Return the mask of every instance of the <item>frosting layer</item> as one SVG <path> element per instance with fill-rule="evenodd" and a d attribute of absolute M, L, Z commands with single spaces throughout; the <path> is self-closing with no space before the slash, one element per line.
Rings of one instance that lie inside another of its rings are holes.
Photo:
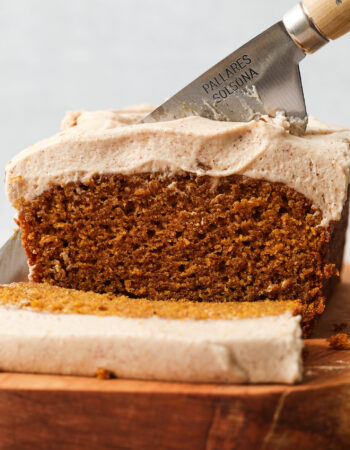
<path fill-rule="evenodd" d="M 21 198 L 31 200 L 54 184 L 82 181 L 86 181 L 96 173 L 117 173 L 128 174 L 150 172 L 170 173 L 181 171 L 217 177 L 239 174 L 254 178 L 283 183 L 306 196 L 323 214 L 322 226 L 326 226 L 332 220 L 339 220 L 346 199 L 350 164 L 350 131 L 328 126 L 311 119 L 306 135 L 301 137 L 289 134 L 287 120 L 281 116 L 275 119 L 263 118 L 256 122 L 238 123 L 214 121 L 200 117 L 191 117 L 168 122 L 142 124 L 136 123 L 154 108 L 150 104 L 121 110 L 72 112 L 67 114 L 62 125 L 62 132 L 27 148 L 10 161 L 6 169 L 6 189 L 9 200 L 15 206 Z"/>
<path fill-rule="evenodd" d="M 104 368 L 114 372 L 117 377 L 177 381 L 235 383 L 250 383 L 275 382 L 292 383 L 300 380 L 302 371 L 301 351 L 303 344 L 301 337 L 300 316 L 293 317 L 288 313 L 284 315 L 249 319 L 217 320 L 170 320 L 157 318 L 139 319 L 72 314 L 51 314 L 20 310 L 0 308 L 0 370 L 5 371 L 28 372 L 73 375 L 95 375 L 98 368 Z"/>

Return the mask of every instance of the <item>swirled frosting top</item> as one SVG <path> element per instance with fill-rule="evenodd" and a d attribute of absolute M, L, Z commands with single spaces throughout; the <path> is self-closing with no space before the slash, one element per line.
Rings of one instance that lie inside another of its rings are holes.
<path fill-rule="evenodd" d="M 311 118 L 305 136 L 299 137 L 288 133 L 288 121 L 282 116 L 273 119 L 264 117 L 257 121 L 241 123 L 214 121 L 200 117 L 190 117 L 167 122 L 141 124 L 137 122 L 154 108 L 150 104 L 120 110 L 68 112 L 63 122 L 61 133 L 37 143 L 22 151 L 9 162 L 6 169 L 6 189 L 9 200 L 14 206 L 22 198 L 30 201 L 54 184 L 60 184 L 75 181 L 86 181 L 96 173 L 116 173 L 129 174 L 151 172 L 171 173 L 181 171 L 217 177 L 239 174 L 253 178 L 282 183 L 305 195 L 323 214 L 322 225 L 326 226 L 332 220 L 339 220 L 347 195 L 350 161 L 350 130 L 326 125 Z"/>

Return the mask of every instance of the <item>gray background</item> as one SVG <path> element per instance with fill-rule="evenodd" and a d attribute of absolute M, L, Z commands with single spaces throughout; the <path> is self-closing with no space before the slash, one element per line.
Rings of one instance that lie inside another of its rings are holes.
<path fill-rule="evenodd" d="M 3 169 L 10 158 L 28 145 L 57 132 L 65 110 L 118 108 L 137 103 L 148 102 L 159 104 L 213 64 L 281 18 L 284 12 L 295 4 L 295 0 L 219 0 L 8 0 L 0 0 L 0 165 Z M 305 96 L 309 112 L 322 120 L 350 127 L 348 107 L 350 99 L 349 79 L 350 75 L 350 34 L 304 60 L 301 65 Z M 0 199 L 0 244 L 9 236 L 14 226 L 12 218 L 14 214 L 1 188 Z M 346 258 L 350 261 L 350 247 Z"/>

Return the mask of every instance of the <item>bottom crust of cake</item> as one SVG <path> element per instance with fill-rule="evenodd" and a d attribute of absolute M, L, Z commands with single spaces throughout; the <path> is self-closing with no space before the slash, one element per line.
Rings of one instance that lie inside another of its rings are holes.
<path fill-rule="evenodd" d="M 340 269 L 347 216 L 345 207 L 341 222 L 330 224 L 327 228 L 320 226 L 322 216 L 304 196 L 283 185 L 236 175 L 220 178 L 183 173 L 169 176 L 163 174 L 117 175 L 96 176 L 85 183 L 72 183 L 62 186 L 55 185 L 32 201 L 19 203 L 19 222 L 23 235 L 23 242 L 31 269 L 31 280 L 68 288 L 125 294 L 130 297 L 158 300 L 187 300 L 199 302 L 250 302 L 268 299 L 273 301 L 300 300 L 305 306 L 303 325 L 305 333 L 309 333 L 318 314 L 322 313 L 325 303 Z"/>

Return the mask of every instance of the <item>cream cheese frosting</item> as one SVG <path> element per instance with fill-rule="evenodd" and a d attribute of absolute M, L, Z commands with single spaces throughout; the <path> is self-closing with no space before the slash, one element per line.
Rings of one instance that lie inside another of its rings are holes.
<path fill-rule="evenodd" d="M 0 370 L 7 371 L 94 376 L 98 367 L 110 370 L 118 377 L 175 381 L 233 383 L 293 383 L 301 380 L 302 370 L 301 352 L 303 345 L 300 326 L 300 316 L 292 317 L 289 312 L 280 316 L 227 320 L 171 320 L 158 318 L 138 319 L 72 314 L 52 314 L 5 308 L 0 307 Z"/>
<path fill-rule="evenodd" d="M 326 226 L 333 220 L 339 220 L 347 195 L 350 161 L 350 130 L 326 125 L 310 118 L 306 136 L 300 137 L 288 134 L 288 121 L 281 115 L 273 119 L 264 117 L 257 121 L 238 123 L 214 121 L 200 117 L 190 117 L 167 122 L 149 123 L 136 123 L 154 108 L 150 104 L 118 110 L 96 111 L 80 111 L 68 113 L 62 123 L 62 132 L 27 148 L 12 159 L 6 169 L 6 189 L 9 200 L 15 206 L 21 198 L 30 201 L 54 184 L 89 180 L 95 174 L 130 174 L 151 172 L 172 173 L 182 171 L 217 177 L 239 174 L 253 178 L 282 183 L 305 195 L 323 215 L 321 225 Z"/>

